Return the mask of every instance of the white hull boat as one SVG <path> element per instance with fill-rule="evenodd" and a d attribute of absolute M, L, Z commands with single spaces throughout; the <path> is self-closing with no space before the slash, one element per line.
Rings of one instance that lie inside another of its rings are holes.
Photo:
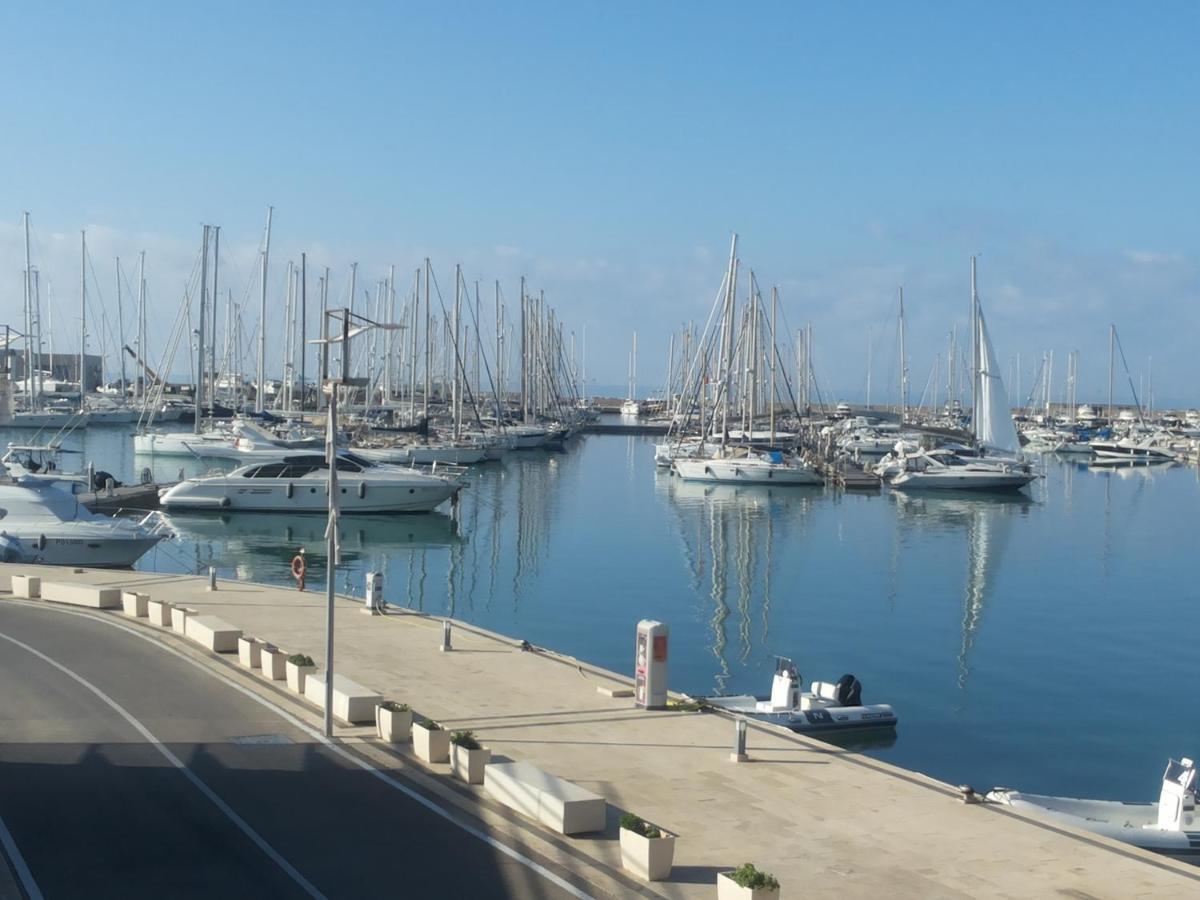
<path fill-rule="evenodd" d="M 1148 443 L 1141 443 L 1128 439 L 1123 439 L 1118 441 L 1100 442 L 1093 442 L 1091 446 L 1094 453 L 1097 457 L 1108 459 L 1117 459 L 1133 461 L 1160 461 L 1175 460 L 1175 455 L 1168 449 Z"/>
<path fill-rule="evenodd" d="M 1159 853 L 1200 863 L 1200 820 L 1195 811 L 1196 767 L 1190 758 L 1169 761 L 1163 780 L 1159 801 L 1155 803 L 1114 801 L 1061 797 L 1026 793 L 1006 788 L 994 788 L 985 795 L 985 801 L 1002 804 L 1041 819 L 1073 826 Z"/>
<path fill-rule="evenodd" d="M 549 439 L 550 435 L 546 429 L 535 426 L 514 426 L 509 432 L 515 440 L 514 449 L 520 450 L 536 449 L 544 446 Z"/>
<path fill-rule="evenodd" d="M 36 564 L 109 568 L 128 568 L 167 535 L 158 525 L 156 512 L 139 521 L 102 516 L 92 513 L 80 504 L 73 493 L 46 480 L 27 481 L 19 480 L 0 484 L 0 510 L 4 511 L 0 524 L 0 555 L 5 561 Z"/>
<path fill-rule="evenodd" d="M 721 457 L 675 458 L 672 463 L 673 470 L 686 480 L 724 483 L 794 485 L 823 485 L 823 479 L 815 470 L 799 462 L 786 460 L 778 453 Z"/>
<path fill-rule="evenodd" d="M 629 417 L 636 418 L 640 416 L 641 412 L 641 407 L 638 401 L 628 399 L 622 402 L 620 409 L 620 415 L 623 417 Z"/>
<path fill-rule="evenodd" d="M 785 727 L 798 733 L 817 734 L 872 728 L 894 728 L 899 721 L 889 704 L 864 705 L 861 701 L 861 683 L 851 674 L 844 675 L 837 683 L 813 682 L 809 692 L 802 691 L 802 679 L 791 660 L 781 657 L 777 661 L 770 698 L 762 699 L 749 695 L 705 697 L 710 705 L 734 713 Z"/>
<path fill-rule="evenodd" d="M 313 513 L 325 513 L 328 509 L 328 465 L 323 456 L 309 454 L 284 457 L 278 461 L 245 465 L 227 473 L 185 480 L 164 491 L 159 499 L 166 510 L 197 510 Z M 339 508 L 346 514 L 421 513 L 430 511 L 457 494 L 464 484 L 461 468 L 437 466 L 428 474 L 405 468 L 377 465 L 352 453 L 343 453 L 338 459 Z"/>
<path fill-rule="evenodd" d="M 391 447 L 353 448 L 354 453 L 375 463 L 406 466 L 415 465 L 427 465 L 437 463 L 456 465 L 468 465 L 481 462 L 487 457 L 487 450 L 484 446 L 451 444 L 433 444 L 427 445 L 415 444 Z"/>

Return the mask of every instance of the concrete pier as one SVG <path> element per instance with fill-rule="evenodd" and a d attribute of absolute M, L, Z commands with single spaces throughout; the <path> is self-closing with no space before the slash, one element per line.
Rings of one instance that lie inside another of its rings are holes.
<path fill-rule="evenodd" d="M 1035 822 L 996 806 L 961 804 L 957 790 L 936 780 L 768 726 L 750 724 L 746 763 L 730 762 L 734 729 L 730 719 L 716 713 L 636 710 L 621 693 L 629 678 L 535 648 L 522 650 L 520 635 L 505 638 L 456 621 L 452 651 L 440 652 L 442 619 L 391 609 L 389 616 L 359 616 L 362 600 L 338 599 L 336 671 L 453 729 L 471 729 L 497 760 L 526 761 L 607 798 L 609 826 L 600 834 L 566 839 L 511 814 L 475 788 L 458 788 L 479 817 L 587 883 L 592 895 L 631 896 L 634 892 L 621 872 L 616 820 L 627 809 L 679 836 L 672 877 L 639 890 L 650 896 L 712 898 L 716 873 L 749 861 L 779 877 L 785 896 L 822 898 L 877 897 L 899 898 L 1000 897 L 1182 898 L 1200 895 L 1200 869 L 1085 832 Z M 221 582 L 219 591 L 208 592 L 207 579 L 133 572 L 89 571 L 0 565 L 0 590 L 12 574 L 34 574 L 55 582 L 75 581 L 142 592 L 214 615 L 291 653 L 307 653 L 323 669 L 324 597 L 318 594 L 238 582 Z M 337 733 L 380 764 L 420 771 L 407 744 L 385 750 L 373 741 L 374 728 L 344 727 Z M 213 656 L 209 664 L 224 667 L 259 692 L 281 693 L 279 688 Z M 182 640 L 172 632 L 122 617 L 121 622 L 175 646 Z M 318 723 L 319 713 L 297 701 L 297 715 Z"/>

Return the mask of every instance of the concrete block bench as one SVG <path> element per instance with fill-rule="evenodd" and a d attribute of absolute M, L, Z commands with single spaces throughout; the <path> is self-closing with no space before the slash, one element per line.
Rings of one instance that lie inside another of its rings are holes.
<path fill-rule="evenodd" d="M 232 653 L 237 651 L 237 643 L 243 632 L 216 616 L 210 615 L 188 615 L 186 619 L 186 629 L 185 636 L 215 653 Z"/>
<path fill-rule="evenodd" d="M 489 764 L 485 769 L 484 787 L 488 793 L 502 803 L 565 835 L 605 830 L 606 804 L 603 797 L 566 780 L 550 774 L 527 762 Z"/>
<path fill-rule="evenodd" d="M 375 718 L 375 706 L 382 702 L 382 696 L 340 674 L 335 674 L 333 680 L 333 715 L 340 720 L 352 724 L 373 723 Z M 325 697 L 326 672 L 308 672 L 305 678 L 305 698 L 319 708 L 324 709 Z"/>
<path fill-rule="evenodd" d="M 45 600 L 90 608 L 104 609 L 121 607 L 121 589 L 117 587 L 102 588 L 76 583 L 45 583 L 41 584 L 41 598 Z"/>

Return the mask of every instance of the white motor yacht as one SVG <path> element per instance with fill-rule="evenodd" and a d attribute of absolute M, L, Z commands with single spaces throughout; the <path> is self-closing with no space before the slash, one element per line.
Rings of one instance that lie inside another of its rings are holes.
<path fill-rule="evenodd" d="M 636 418 L 640 416 L 641 412 L 641 406 L 638 401 L 631 399 L 627 399 L 622 402 L 620 409 L 620 415 L 623 417 L 629 417 Z"/>
<path fill-rule="evenodd" d="M 949 450 L 920 451 L 903 455 L 904 470 L 892 476 L 890 483 L 893 487 L 904 490 L 949 490 L 998 491 L 1019 490 L 1034 480 L 1037 476 L 1028 465 L 1016 460 L 979 458 L 964 458 Z"/>
<path fill-rule="evenodd" d="M 822 485 L 824 481 L 819 473 L 812 467 L 779 451 L 755 451 L 744 448 L 732 448 L 714 456 L 681 457 L 675 458 L 672 463 L 673 470 L 685 480 L 714 482 L 792 485 Z"/>
<path fill-rule="evenodd" d="M 329 467 L 325 457 L 317 454 L 290 455 L 276 461 L 244 465 L 230 472 L 188 479 L 163 491 L 160 497 L 162 506 L 168 510 L 209 510 L 311 513 L 322 513 L 328 509 L 328 489 Z M 430 511 L 457 494 L 464 485 L 464 470 L 458 467 L 435 465 L 428 474 L 412 469 L 374 464 L 352 452 L 342 452 L 337 459 L 340 509 L 347 513 L 420 513 Z"/>
<path fill-rule="evenodd" d="M 1117 440 L 1095 441 L 1090 446 L 1097 457 L 1108 459 L 1119 459 L 1134 462 L 1157 462 L 1175 459 L 1175 455 L 1170 448 L 1159 443 L 1156 438 L 1138 440 L 1132 437 L 1125 437 Z"/>
<path fill-rule="evenodd" d="M 128 568 L 167 535 L 156 512 L 138 521 L 94 514 L 81 504 L 71 489 L 73 478 L 59 486 L 45 477 L 29 480 L 4 476 L 0 481 L 0 555 L 5 561 L 37 564 L 110 568 Z"/>
<path fill-rule="evenodd" d="M 1197 770 L 1193 761 L 1185 757 L 1180 760 L 1170 760 L 1163 777 L 1159 800 L 1155 803 L 1086 799 L 1030 794 L 1006 788 L 994 788 L 984 796 L 985 801 L 1002 804 L 1035 817 L 1084 829 L 1149 850 L 1193 862 L 1200 862 L 1200 819 L 1195 812 Z"/>

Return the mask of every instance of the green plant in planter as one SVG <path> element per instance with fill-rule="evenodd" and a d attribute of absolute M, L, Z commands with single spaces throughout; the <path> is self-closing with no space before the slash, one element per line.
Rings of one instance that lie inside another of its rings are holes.
<path fill-rule="evenodd" d="M 450 738 L 450 743 L 468 750 L 480 750 L 481 746 L 475 737 L 473 731 L 457 731 L 452 734 Z"/>
<path fill-rule="evenodd" d="M 390 712 L 404 712 L 410 709 L 409 705 L 390 700 L 385 700 L 380 704 L 382 708 Z"/>
<path fill-rule="evenodd" d="M 640 835 L 647 838 L 654 839 L 662 837 L 662 832 L 657 826 L 651 825 L 635 814 L 630 813 L 626 813 L 622 815 L 620 822 L 620 827 Z"/>
<path fill-rule="evenodd" d="M 779 882 L 773 875 L 759 870 L 751 863 L 745 863 L 728 874 L 730 878 L 742 888 L 764 888 L 778 890 Z"/>
<path fill-rule="evenodd" d="M 439 723 L 431 719 L 426 718 L 421 721 L 419 725 L 429 731 L 440 731 L 442 728 Z"/>
<path fill-rule="evenodd" d="M 293 654 L 287 658 L 287 661 L 299 667 L 307 667 L 316 666 L 313 660 L 310 656 L 302 654 Z"/>

